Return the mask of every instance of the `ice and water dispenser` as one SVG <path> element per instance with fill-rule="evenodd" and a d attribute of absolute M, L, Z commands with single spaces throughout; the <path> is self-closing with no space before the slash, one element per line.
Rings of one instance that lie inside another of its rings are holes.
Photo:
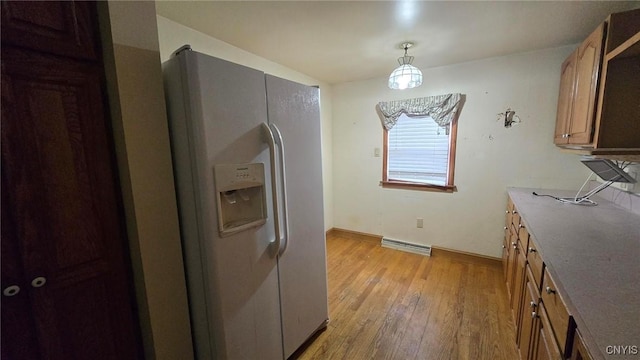
<path fill-rule="evenodd" d="M 250 163 L 248 164 L 223 164 L 214 166 L 214 175 L 216 184 L 219 232 L 221 236 L 227 236 L 265 223 L 267 217 L 266 206 L 264 163 Z"/>

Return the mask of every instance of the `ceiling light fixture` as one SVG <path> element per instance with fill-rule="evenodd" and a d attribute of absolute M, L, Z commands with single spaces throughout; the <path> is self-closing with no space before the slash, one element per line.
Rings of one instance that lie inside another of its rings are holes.
<path fill-rule="evenodd" d="M 401 45 L 404 50 L 404 56 L 397 59 L 400 65 L 390 74 L 388 83 L 389 89 L 401 89 L 414 88 L 420 86 L 422 83 L 422 72 L 417 68 L 411 64 L 414 58 L 413 56 L 407 56 L 407 50 L 414 45 L 412 43 L 408 42 Z"/>

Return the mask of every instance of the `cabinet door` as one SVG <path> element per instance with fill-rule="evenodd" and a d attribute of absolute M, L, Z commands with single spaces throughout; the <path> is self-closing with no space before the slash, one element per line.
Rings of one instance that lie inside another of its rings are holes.
<path fill-rule="evenodd" d="M 507 276 L 508 267 L 509 255 L 509 244 L 510 246 L 509 239 L 510 232 L 508 226 L 504 226 L 504 236 L 502 248 L 502 259 L 503 275 L 506 282 Z"/>
<path fill-rule="evenodd" d="M 519 342 L 518 342 L 521 360 L 526 360 L 531 359 L 532 354 L 532 346 L 535 342 L 537 338 L 537 322 L 536 311 L 539 298 L 537 294 L 536 287 L 530 270 L 527 266 L 525 281 L 521 315 L 521 319 L 519 323 Z"/>
<path fill-rule="evenodd" d="M 4 160 L 7 149 L 6 128 L 3 123 L 2 130 L 2 139 L 0 143 L 2 147 L 2 181 L 3 189 L 0 193 L 2 198 L 1 221 L 1 250 L 2 258 L 0 263 L 2 283 L 1 322 L 2 346 L 0 346 L 2 359 L 17 359 L 28 360 L 39 359 L 40 355 L 37 346 L 34 321 L 31 310 L 31 303 L 28 292 L 25 286 L 24 275 L 22 269 L 22 263 L 13 224 L 15 224 L 14 216 L 11 212 L 8 205 L 9 193 L 4 187 L 6 174 Z M 2 110 L 2 119 L 6 116 L 7 109 L 3 105 Z M 6 334 L 11 334 L 10 341 L 6 341 Z M 6 79 L 2 78 L 2 86 L 6 86 Z M 1 96 L 5 96 L 4 88 Z M 21 346 L 13 346 L 17 343 Z"/>
<path fill-rule="evenodd" d="M 92 16 L 95 16 L 95 8 L 89 2 L 79 1 L 2 1 L 2 30 L 1 35 L 3 45 L 11 45 L 30 49 L 50 54 L 61 55 L 74 58 L 97 60 L 98 58 L 96 47 L 96 33 L 93 28 Z"/>
<path fill-rule="evenodd" d="M 570 124 L 571 120 L 573 100 L 575 88 L 575 78 L 577 55 L 578 51 L 576 50 L 563 62 L 561 69 L 561 77 L 560 86 L 557 109 L 557 116 L 554 140 L 554 144 L 567 144 Z"/>
<path fill-rule="evenodd" d="M 511 226 L 509 230 L 509 243 L 507 248 L 508 250 L 508 255 L 506 283 L 507 289 L 508 294 L 511 308 L 514 294 L 513 287 L 514 280 L 515 276 L 515 270 L 517 259 L 516 253 L 517 245 L 517 236 Z"/>
<path fill-rule="evenodd" d="M 543 303 L 540 301 L 537 313 L 538 319 L 538 336 L 537 343 L 535 346 L 533 359 L 538 360 L 561 360 L 562 356 L 555 340 L 551 326 L 547 316 L 546 310 Z"/>
<path fill-rule="evenodd" d="M 3 317 L 2 351 L 15 353 L 28 346 L 32 339 L 37 338 L 36 348 L 44 359 L 138 359 L 136 330 L 126 256 L 126 243 L 119 212 L 117 186 L 101 87 L 102 72 L 100 66 L 2 45 L 2 212 L 11 214 L 8 223 L 3 222 L 3 251 L 6 241 L 14 251 L 2 255 L 4 285 L 4 261 L 17 261 L 22 270 L 22 277 L 14 277 L 30 302 L 30 313 L 34 319 L 32 325 L 29 318 L 15 319 L 8 325 Z M 15 338 L 16 326 L 21 333 L 25 327 L 31 328 L 33 333 Z M 9 226 L 10 230 L 5 239 L 4 226 Z"/>
<path fill-rule="evenodd" d="M 515 251 L 516 262 L 514 272 L 513 296 L 511 304 L 513 311 L 516 324 L 516 343 L 519 343 L 519 329 L 521 325 L 521 315 L 523 304 L 522 300 L 524 287 L 524 279 L 526 275 L 525 271 L 526 267 L 526 259 L 525 254 L 518 241 Z"/>
<path fill-rule="evenodd" d="M 592 358 L 588 352 L 585 346 L 579 331 L 576 331 L 573 344 L 573 348 L 570 360 L 591 360 Z"/>
<path fill-rule="evenodd" d="M 575 85 L 575 92 L 571 120 L 569 144 L 585 145 L 591 143 L 596 108 L 595 105 L 597 97 L 597 89 L 599 81 L 599 73 L 602 56 L 602 47 L 604 36 L 604 24 L 601 24 L 580 46 L 577 51 Z"/>

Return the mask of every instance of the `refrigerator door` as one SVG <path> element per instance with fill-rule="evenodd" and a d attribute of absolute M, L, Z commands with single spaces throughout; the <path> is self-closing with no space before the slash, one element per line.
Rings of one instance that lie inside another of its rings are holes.
<path fill-rule="evenodd" d="M 284 250 L 278 260 L 285 358 L 287 358 L 321 327 L 325 326 L 328 319 L 326 253 L 323 213 L 322 169 L 321 154 L 321 130 L 318 89 L 268 75 L 266 75 L 267 97 L 269 122 L 281 134 L 284 149 L 286 189 L 278 188 L 281 202 L 286 190 L 288 221 L 282 221 L 282 228 L 288 227 L 288 235 L 283 240 L 281 251 Z"/>
<path fill-rule="evenodd" d="M 186 49 L 164 64 L 165 84 L 169 114 L 174 168 L 179 204 L 181 231 L 185 260 L 192 325 L 197 359 L 283 359 L 276 252 L 272 250 L 275 242 L 271 186 L 269 149 L 264 140 L 262 123 L 266 121 L 267 112 L 265 96 L 264 73 Z M 264 163 L 267 223 L 222 238 L 219 233 L 214 169 L 217 164 Z"/>

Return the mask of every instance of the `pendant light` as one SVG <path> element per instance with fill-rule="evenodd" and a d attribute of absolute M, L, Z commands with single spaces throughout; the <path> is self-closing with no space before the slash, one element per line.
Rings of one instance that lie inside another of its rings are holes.
<path fill-rule="evenodd" d="M 414 58 L 413 56 L 408 56 L 407 53 L 408 49 L 413 46 L 413 43 L 408 42 L 402 44 L 401 48 L 404 48 L 404 56 L 397 59 L 400 65 L 390 74 L 388 83 L 389 89 L 405 89 L 419 87 L 422 83 L 422 72 L 411 64 Z"/>

